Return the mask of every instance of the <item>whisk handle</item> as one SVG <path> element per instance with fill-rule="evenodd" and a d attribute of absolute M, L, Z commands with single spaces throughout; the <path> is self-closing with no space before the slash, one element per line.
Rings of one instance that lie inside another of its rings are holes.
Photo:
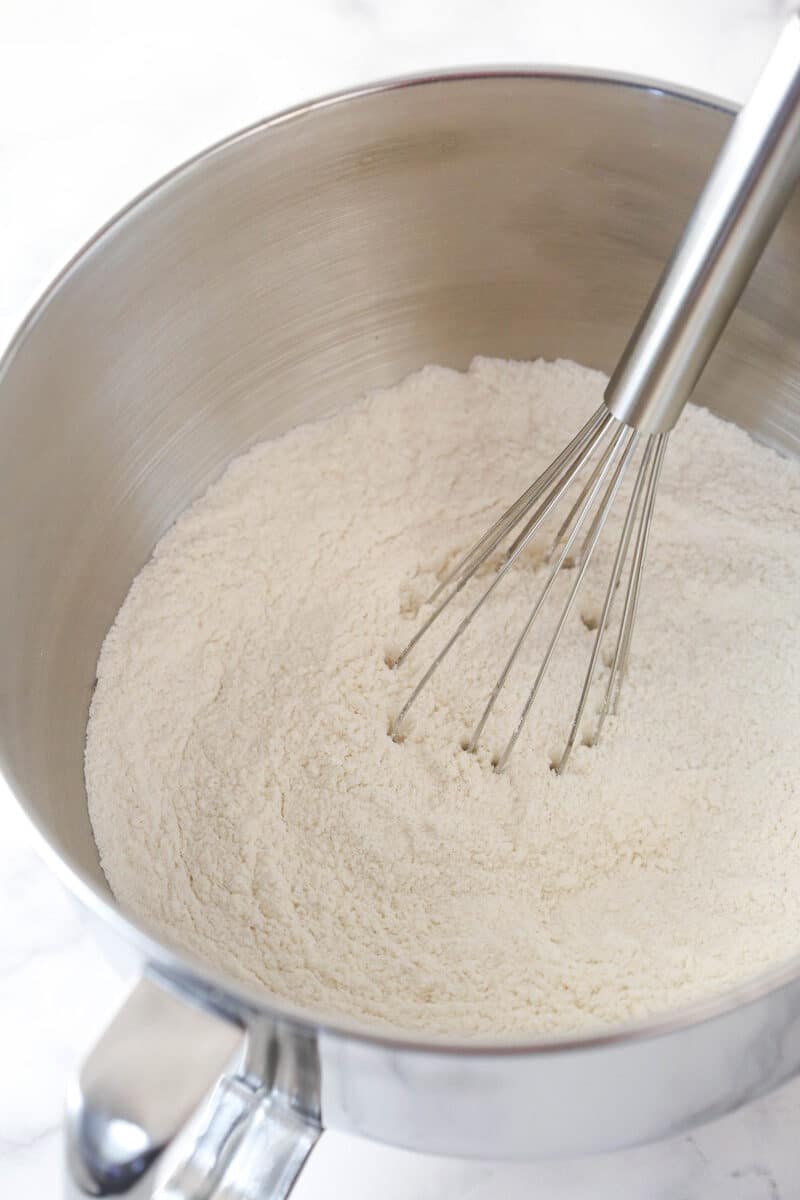
<path fill-rule="evenodd" d="M 800 171 L 800 16 L 794 14 L 782 33 L 751 96 L 734 121 L 706 185 L 609 382 L 605 395 L 606 407 L 621 421 L 645 434 L 665 433 L 675 425 L 764 248 L 790 197 Z"/>

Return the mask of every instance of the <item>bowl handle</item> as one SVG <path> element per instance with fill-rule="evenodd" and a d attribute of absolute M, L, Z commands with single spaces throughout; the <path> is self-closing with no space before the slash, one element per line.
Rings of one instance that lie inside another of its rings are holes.
<path fill-rule="evenodd" d="M 309 1154 L 320 1135 L 318 1066 L 314 1039 L 273 1026 L 255 1036 L 223 1018 L 182 1001 L 149 978 L 140 979 L 87 1058 L 68 1092 L 66 1134 L 67 1168 L 66 1200 L 120 1196 L 135 1200 L 285 1200 Z"/>

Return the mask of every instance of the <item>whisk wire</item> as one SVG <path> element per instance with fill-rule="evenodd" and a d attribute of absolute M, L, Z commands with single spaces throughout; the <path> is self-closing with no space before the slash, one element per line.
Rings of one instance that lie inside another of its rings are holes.
<path fill-rule="evenodd" d="M 610 484 L 591 524 L 586 549 L 555 629 L 552 635 L 535 680 L 524 705 L 514 730 L 503 752 L 494 767 L 499 773 L 503 770 L 525 725 L 546 674 L 554 652 L 595 549 L 636 446 L 638 435 L 636 431 L 621 425 L 610 449 L 609 468 L 624 445 L 624 451 L 615 471 Z M 585 511 L 576 523 L 567 545 L 568 547 L 580 529 L 585 515 Z M 604 472 L 597 481 L 596 486 L 598 490 L 605 476 Z M 590 499 L 586 510 L 592 505 Z"/>
<path fill-rule="evenodd" d="M 572 483 L 576 473 L 591 456 L 605 433 L 609 423 L 618 424 L 612 419 L 587 422 L 588 435 L 582 441 L 576 457 L 572 455 L 572 468 L 554 486 L 535 514 L 535 521 L 527 523 L 525 540 L 518 540 L 513 556 L 506 557 L 491 583 L 460 623 L 453 634 L 432 662 L 413 690 L 405 704 L 390 726 L 390 736 L 395 737 L 412 706 L 436 670 L 494 590 L 535 535 L 538 529 Z M 400 666 L 407 656 L 454 598 L 465 586 L 496 546 L 496 540 L 492 545 L 488 545 L 458 580 L 452 591 L 442 600 L 421 626 L 394 663 L 395 668 Z M 515 519 L 520 520 L 526 513 L 523 508 Z M 533 506 L 540 492 L 527 502 Z"/>
<path fill-rule="evenodd" d="M 537 478 L 457 562 L 439 583 L 425 603 L 433 604 L 454 579 L 464 576 L 470 568 L 473 557 L 479 557 L 478 567 L 487 558 L 522 517 L 539 499 L 562 470 L 567 470 L 581 453 L 601 425 L 604 432 L 613 419 L 604 405 L 601 405 L 571 441 Z"/>
<path fill-rule="evenodd" d="M 511 543 L 505 553 L 506 558 L 514 557 L 520 544 L 527 543 L 530 529 L 535 526 L 538 528 L 540 510 L 537 510 L 529 519 Z M 573 468 L 577 455 L 563 467 L 566 472 L 571 472 L 569 476 L 571 484 L 575 479 L 581 467 Z M 597 426 L 602 437 L 616 423 L 612 418 L 611 422 L 603 421 Z M 586 494 L 589 485 L 588 483 L 572 510 L 574 512 Z M 596 469 L 589 482 L 590 484 L 596 476 Z M 555 544 L 551 549 L 551 555 L 555 548 Z M 587 436 L 592 437 L 591 433 Z"/>
<path fill-rule="evenodd" d="M 557 551 L 559 546 L 567 535 L 577 514 L 582 508 L 585 498 L 593 487 L 603 466 L 603 459 L 600 459 L 589 477 L 585 483 L 573 505 L 556 534 L 544 561 L 550 563 Z"/>
<path fill-rule="evenodd" d="M 588 700 L 598 661 L 601 647 L 628 553 L 632 534 L 639 508 L 643 487 L 651 462 L 653 450 L 653 439 L 648 439 L 639 467 L 619 540 L 612 571 L 599 620 L 591 654 L 578 704 L 567 741 L 556 769 L 556 774 L 561 774 L 566 767 L 577 737 Z M 596 743 L 599 733 L 599 727 L 592 741 Z"/>
<path fill-rule="evenodd" d="M 575 577 L 515 727 L 501 755 L 494 761 L 497 772 L 504 769 L 530 714 L 609 515 L 640 440 L 639 432 L 618 421 L 602 405 L 544 473 L 515 501 L 461 559 L 436 588 L 429 602 L 435 606 L 392 665 L 398 668 L 448 606 L 519 523 L 524 522 L 503 555 L 493 577 L 428 666 L 390 726 L 389 732 L 397 741 L 403 722 L 431 678 L 568 490 L 574 486 L 601 446 L 600 454 L 554 538 L 545 559 L 549 572 L 465 748 L 474 751 L 533 625 L 546 602 L 582 531 L 584 535 L 575 566 Z M 580 730 L 615 598 L 630 556 L 630 564 L 621 619 L 605 692 L 591 744 L 597 743 L 609 712 L 615 712 L 627 667 L 659 477 L 668 434 L 647 437 L 621 531 L 586 674 L 565 747 L 555 770 L 559 774 L 565 769 Z"/>
<path fill-rule="evenodd" d="M 467 750 L 474 751 L 497 699 L 519 655 L 525 641 L 561 570 L 586 516 L 595 500 L 605 478 L 619 454 L 627 431 L 621 426 L 592 473 L 592 488 L 588 493 L 583 489 L 583 502 L 578 519 L 556 561 L 552 566 L 547 579 L 509 656 L 467 745 Z"/>
<path fill-rule="evenodd" d="M 593 739 L 597 743 L 609 712 L 617 713 L 620 694 L 626 673 L 634 624 L 638 607 L 643 569 L 652 522 L 656 495 L 668 439 L 668 432 L 651 438 L 650 444 L 655 446 L 649 465 L 649 477 L 645 486 L 645 494 L 633 554 L 621 620 L 605 693 Z"/>

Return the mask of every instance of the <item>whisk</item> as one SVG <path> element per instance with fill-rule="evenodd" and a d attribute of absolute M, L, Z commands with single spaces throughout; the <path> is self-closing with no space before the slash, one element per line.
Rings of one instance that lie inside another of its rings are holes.
<path fill-rule="evenodd" d="M 577 707 L 561 758 L 553 767 L 560 774 L 565 768 L 580 730 L 617 593 L 624 597 L 603 700 L 588 745 L 596 744 L 608 714 L 616 711 L 629 660 L 658 485 L 669 436 L 789 199 L 800 170 L 800 19 L 795 13 L 784 30 L 750 98 L 736 118 L 705 187 L 605 390 L 603 403 L 557 457 L 451 569 L 426 602 L 432 609 L 393 665 L 398 668 L 478 571 L 510 538 L 493 577 L 421 677 L 390 727 L 391 736 L 400 741 L 403 723 L 431 677 L 568 492 L 578 490 L 546 557 L 546 578 L 465 748 L 474 752 L 500 693 L 565 564 L 574 566 L 574 579 L 512 734 L 494 764 L 499 772 L 506 766 L 531 711 L 626 474 L 638 463 Z"/>

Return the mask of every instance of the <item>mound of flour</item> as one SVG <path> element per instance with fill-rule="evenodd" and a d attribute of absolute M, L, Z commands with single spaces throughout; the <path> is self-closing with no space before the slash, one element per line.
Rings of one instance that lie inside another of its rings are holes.
<path fill-rule="evenodd" d="M 420 702 L 399 745 L 386 728 L 446 630 L 424 642 L 399 672 L 385 665 L 417 626 L 419 606 L 442 570 L 542 468 L 601 400 L 604 377 L 568 362 L 522 364 L 478 359 L 464 375 L 433 366 L 323 422 L 302 427 L 241 457 L 167 533 L 134 583 L 103 646 L 87 735 L 86 776 L 91 817 L 104 869 L 119 903 L 219 967 L 293 1001 L 384 1024 L 465 1035 L 577 1030 L 662 1010 L 729 987 L 800 948 L 800 470 L 700 409 L 689 409 L 673 435 L 664 468 L 629 675 L 621 709 L 596 749 L 579 745 L 563 778 L 548 769 L 567 737 L 621 521 L 610 527 L 531 719 L 504 774 L 492 772 L 491 760 L 511 731 L 557 609 L 552 606 L 501 698 L 476 756 L 461 750 L 542 581 L 543 540 L 503 584 Z"/>

